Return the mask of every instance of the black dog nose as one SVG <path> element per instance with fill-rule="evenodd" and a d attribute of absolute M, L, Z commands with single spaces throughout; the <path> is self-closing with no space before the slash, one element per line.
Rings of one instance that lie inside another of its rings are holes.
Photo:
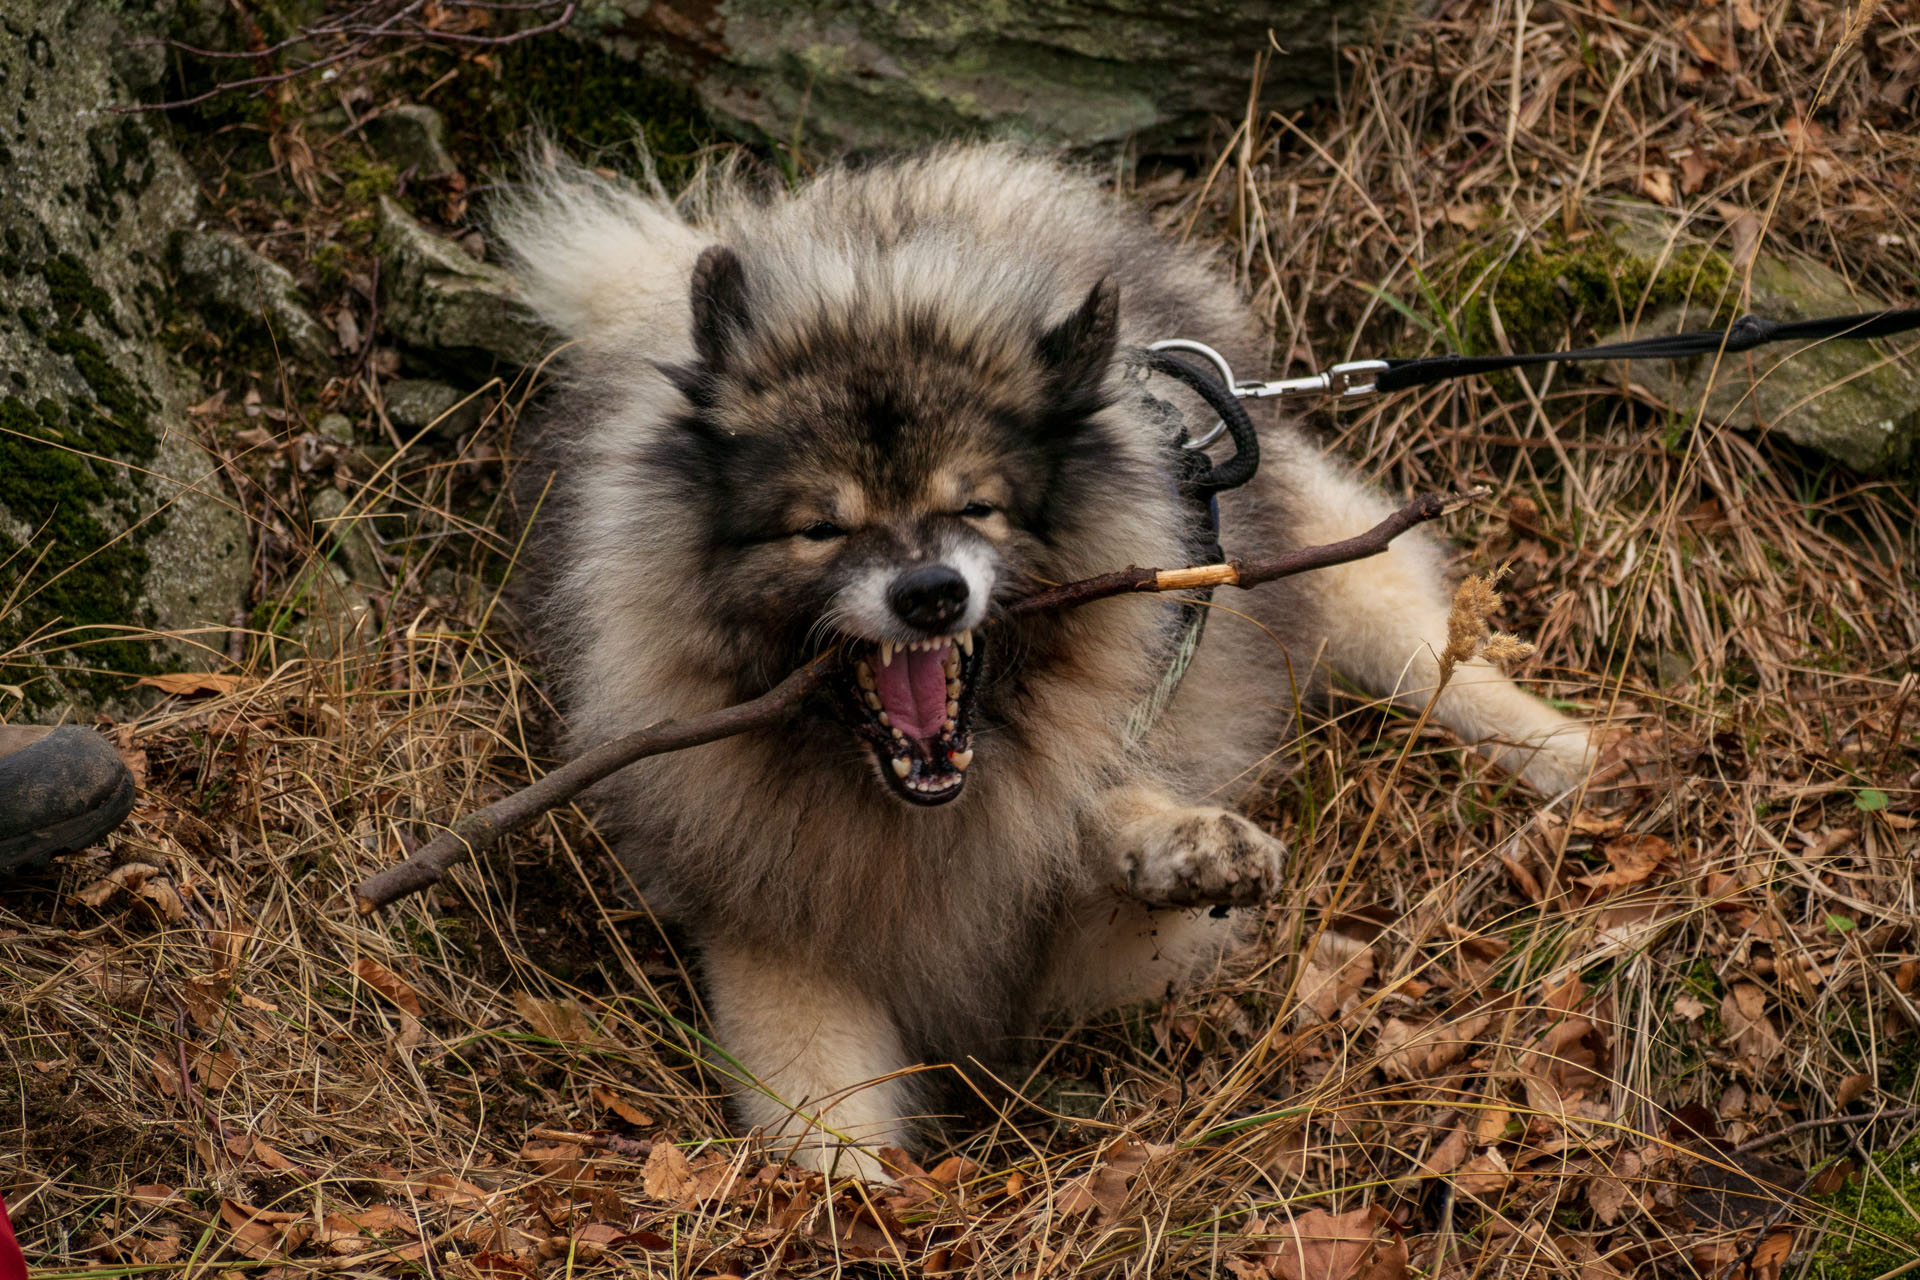
<path fill-rule="evenodd" d="M 926 631 L 945 632 L 965 611 L 969 594 L 966 578 L 953 568 L 943 565 L 932 565 L 913 570 L 898 577 L 889 588 L 889 601 L 897 615 L 910 625 Z"/>

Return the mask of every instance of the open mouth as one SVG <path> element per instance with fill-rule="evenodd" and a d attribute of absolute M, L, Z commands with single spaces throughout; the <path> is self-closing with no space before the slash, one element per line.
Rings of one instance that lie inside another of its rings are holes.
<path fill-rule="evenodd" d="M 897 795 L 915 804 L 942 804 L 959 796 L 974 754 L 969 741 L 974 685 L 981 663 L 981 642 L 969 631 L 947 637 L 901 645 L 883 642 L 855 650 L 849 659 L 844 686 L 855 731 L 873 747 L 881 775 Z"/>

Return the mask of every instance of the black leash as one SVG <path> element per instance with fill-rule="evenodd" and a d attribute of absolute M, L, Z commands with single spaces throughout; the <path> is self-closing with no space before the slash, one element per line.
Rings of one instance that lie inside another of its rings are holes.
<path fill-rule="evenodd" d="M 1741 353 L 1769 343 L 1798 340 L 1869 339 L 1920 329 L 1920 307 L 1789 322 L 1774 322 L 1749 313 L 1724 330 L 1700 330 L 1560 352 L 1494 356 L 1445 356 L 1385 360 L 1370 389 L 1387 392 L 1463 377 L 1546 363 L 1692 357 L 1720 353 Z"/>

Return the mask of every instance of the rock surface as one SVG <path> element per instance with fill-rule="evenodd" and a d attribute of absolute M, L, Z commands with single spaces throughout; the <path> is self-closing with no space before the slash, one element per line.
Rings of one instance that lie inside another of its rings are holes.
<path fill-rule="evenodd" d="M 1675 410 L 1688 414 L 1704 405 L 1705 420 L 1759 432 L 1773 432 L 1863 474 L 1883 474 L 1920 459 L 1920 368 L 1895 358 L 1894 344 L 1882 341 L 1833 341 L 1815 344 L 1779 343 L 1715 360 L 1705 357 L 1680 361 L 1641 361 L 1633 366 L 1633 379 Z M 1855 293 L 1840 276 L 1817 264 L 1760 253 L 1753 259 L 1750 311 L 1769 320 L 1799 320 L 1885 309 L 1887 301 Z M 1648 314 L 1635 330 L 1641 337 L 1715 326 L 1708 308 L 1681 306 Z M 1658 255 L 1665 241 L 1656 224 L 1631 218 L 1612 229 L 1615 242 L 1644 255 Z"/>
<path fill-rule="evenodd" d="M 0 716 L 68 719 L 114 702 L 135 676 L 190 657 L 190 642 L 158 640 L 142 631 L 226 627 L 243 602 L 249 563 L 245 524 L 224 490 L 216 463 L 197 445 L 186 408 L 196 398 L 190 381 L 169 363 L 156 339 L 172 293 L 165 267 L 169 237 L 193 215 L 194 186 L 182 163 L 144 117 L 110 110 L 131 98 L 135 80 L 160 70 L 159 50 L 140 51 L 112 13 L 84 0 L 0 0 L 0 566 L 0 687 Z"/>
<path fill-rule="evenodd" d="M 1245 112 L 1255 57 L 1278 48 L 1263 80 L 1266 105 L 1296 104 L 1332 88 L 1337 45 L 1366 38 L 1371 23 L 1410 7 L 1373 0 L 1250 5 L 1231 0 L 1041 0 L 1017 4 L 964 0 L 720 0 L 608 0 L 583 12 L 575 27 L 654 73 L 689 85 L 714 114 L 784 141 L 798 133 L 809 148 L 890 147 L 985 131 L 1048 143 L 1086 146 L 1116 142 L 1131 136 L 1194 133 L 1215 116 L 1236 120 Z"/>
<path fill-rule="evenodd" d="M 447 146 L 445 125 L 440 113 L 430 107 L 417 104 L 403 104 L 387 109 L 366 123 L 365 130 L 370 145 L 385 159 L 413 178 L 434 179 L 448 177 L 458 170 Z"/>
<path fill-rule="evenodd" d="M 317 366 L 330 359 L 332 340 L 312 314 L 290 272 L 258 254 L 237 237 L 224 232 L 189 227 L 175 234 L 171 259 L 184 295 L 204 310 L 223 313 L 245 325 L 262 325 L 279 351 Z"/>
<path fill-rule="evenodd" d="M 388 331 L 411 347 L 452 355 L 480 353 L 513 364 L 533 364 L 544 354 L 545 343 L 538 326 L 520 304 L 517 285 L 506 271 L 475 259 L 456 244 L 428 230 L 390 198 L 380 198 L 378 237 L 383 262 L 382 293 Z"/>

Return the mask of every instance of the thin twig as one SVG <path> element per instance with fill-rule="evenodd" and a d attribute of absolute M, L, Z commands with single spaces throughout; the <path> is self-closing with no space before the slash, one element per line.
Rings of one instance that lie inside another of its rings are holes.
<path fill-rule="evenodd" d="M 380 7 L 381 0 L 373 0 L 338 18 L 300 28 L 296 34 L 276 44 L 256 50 L 227 51 L 198 48 L 170 39 L 147 41 L 204 59 L 249 59 L 267 61 L 285 49 L 329 37 L 348 42 L 335 51 L 293 67 L 218 83 L 195 96 L 166 102 L 117 105 L 110 110 L 123 114 L 182 109 L 234 90 L 277 86 L 368 53 L 382 40 L 411 40 L 427 44 L 442 43 L 483 47 L 502 47 L 563 29 L 570 24 L 578 8 L 578 0 L 540 0 L 527 4 L 483 4 L 470 7 L 506 10 L 544 10 L 559 6 L 561 11 L 549 21 L 495 37 L 433 28 L 420 22 L 414 15 L 424 5 L 415 0 L 383 18 L 356 26 L 355 20 Z"/>
<path fill-rule="evenodd" d="M 773 726 L 795 716 L 837 659 L 831 651 L 816 658 L 755 699 L 710 714 L 655 724 L 595 747 L 532 784 L 466 817 L 402 862 L 365 880 L 356 891 L 356 907 L 362 916 L 436 883 L 445 871 L 469 857 L 482 855 L 504 836 L 622 768 L 642 759 Z M 1171 592 L 1227 585 L 1248 589 L 1282 578 L 1381 554 L 1400 534 L 1486 495 L 1483 488 L 1462 493 L 1421 495 L 1366 532 L 1343 541 L 1301 549 L 1267 559 L 1167 570 L 1132 568 L 1046 589 L 1009 604 L 1002 617 L 1017 617 L 1045 610 L 1072 608 L 1101 599 L 1138 592 Z"/>
<path fill-rule="evenodd" d="M 1798 1133 L 1819 1129 L 1864 1124 L 1885 1120 L 1894 1120 L 1920 1117 L 1920 1107 L 1907 1107 L 1899 1109 L 1868 1113 L 1820 1117 L 1795 1123 L 1775 1132 L 1757 1137 L 1733 1149 L 1729 1154 L 1740 1155 L 1763 1149 Z"/>

